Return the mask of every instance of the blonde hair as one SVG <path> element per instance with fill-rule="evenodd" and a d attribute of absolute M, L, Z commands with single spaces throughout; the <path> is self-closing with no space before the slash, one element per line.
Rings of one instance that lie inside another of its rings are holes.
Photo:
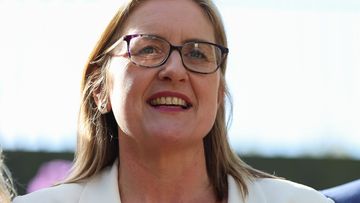
<path fill-rule="evenodd" d="M 109 61 L 109 57 L 102 59 L 102 65 L 91 63 L 118 39 L 124 24 L 131 12 L 145 0 L 129 0 L 119 9 L 103 33 L 91 54 L 86 64 L 83 74 L 82 89 L 82 100 L 79 116 L 77 150 L 75 156 L 74 166 L 71 174 L 67 182 L 74 182 L 79 181 L 94 175 L 107 166 L 111 165 L 118 156 L 118 142 L 111 138 L 117 134 L 117 125 L 112 112 L 105 114 L 100 113 L 93 97 L 94 92 L 101 92 L 101 99 L 105 104 L 108 96 L 106 68 Z M 241 189 L 244 198 L 248 192 L 246 181 L 250 180 L 257 177 L 274 177 L 254 169 L 243 162 L 230 148 L 227 138 L 227 132 L 225 106 L 225 98 L 230 96 L 225 82 L 226 60 L 220 66 L 221 72 L 221 88 L 224 94 L 223 101 L 218 109 L 215 122 L 212 128 L 204 139 L 205 154 L 207 171 L 211 183 L 218 200 L 222 200 L 227 197 L 228 189 L 227 174 L 231 175 L 236 181 Z M 226 35 L 220 15 L 215 6 L 211 0 L 193 0 L 196 4 L 200 6 L 207 15 L 213 26 L 216 43 L 226 47 L 227 43 Z"/>
<path fill-rule="evenodd" d="M 0 202 L 3 203 L 10 203 L 12 198 L 16 195 L 16 193 L 13 187 L 13 183 L 12 181 L 10 172 L 4 163 L 4 160 L 1 148 L 0 151 Z"/>

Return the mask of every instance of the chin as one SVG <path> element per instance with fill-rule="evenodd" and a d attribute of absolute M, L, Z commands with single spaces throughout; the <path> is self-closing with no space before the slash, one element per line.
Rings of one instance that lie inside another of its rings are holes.
<path fill-rule="evenodd" d="M 203 139 L 206 135 L 199 134 L 198 132 L 187 132 L 182 129 L 176 129 L 178 130 L 170 129 L 160 129 L 162 130 L 153 131 L 153 133 L 149 134 L 149 137 L 151 137 L 151 140 L 156 140 L 157 143 L 168 144 L 182 144 L 180 145 L 188 144 L 190 145 L 195 143 L 202 142 Z"/>

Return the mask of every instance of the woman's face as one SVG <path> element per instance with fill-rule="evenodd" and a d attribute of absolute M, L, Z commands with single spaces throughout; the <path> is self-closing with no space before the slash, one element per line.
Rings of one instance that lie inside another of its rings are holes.
<path fill-rule="evenodd" d="M 119 127 L 119 133 L 132 138 L 138 142 L 151 143 L 161 143 L 165 142 L 180 143 L 186 143 L 201 142 L 213 125 L 221 95 L 219 88 L 220 78 L 220 71 L 210 74 L 201 74 L 189 72 L 182 64 L 179 52 L 173 51 L 164 65 L 156 68 L 146 68 L 135 65 L 126 57 L 112 57 L 109 69 L 110 101 L 113 112 Z M 181 45 L 188 41 L 196 39 L 215 43 L 213 27 L 206 15 L 199 6 L 189 0 L 176 1 L 160 0 L 151 0 L 144 3 L 133 11 L 126 22 L 122 33 L 123 35 L 134 34 L 149 34 L 161 37 L 174 45 Z M 156 101 L 161 99 L 186 102 L 189 108 L 184 108 L 180 106 L 159 105 Z M 123 48 L 126 53 L 126 42 Z"/>

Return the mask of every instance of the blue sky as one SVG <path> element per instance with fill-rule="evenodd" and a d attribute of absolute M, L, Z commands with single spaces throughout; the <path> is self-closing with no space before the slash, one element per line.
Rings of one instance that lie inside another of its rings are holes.
<path fill-rule="evenodd" d="M 327 0 L 277 1 L 273 0 L 221 1 L 216 1 L 223 16 L 228 36 L 230 53 L 228 59 L 228 73 L 227 78 L 233 98 L 234 110 L 229 136 L 232 145 L 240 153 L 253 153 L 269 156 L 298 156 L 303 155 L 320 156 L 327 154 L 340 157 L 345 156 L 360 158 L 360 91 L 360 16 L 360 5 L 353 1 Z M 3 27 L 0 37 L 2 62 L 0 78 L 0 145 L 6 149 L 49 150 L 55 151 L 73 150 L 75 146 L 76 121 L 79 98 L 79 80 L 84 63 L 97 38 L 116 9 L 114 0 L 104 6 L 104 1 L 37 1 L 38 3 L 22 1 L 0 1 L 0 23 Z"/>

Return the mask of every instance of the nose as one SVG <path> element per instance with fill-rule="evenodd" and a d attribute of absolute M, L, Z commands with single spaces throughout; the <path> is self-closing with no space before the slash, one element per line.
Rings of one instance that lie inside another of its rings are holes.
<path fill-rule="evenodd" d="M 173 50 L 170 54 L 170 55 L 165 64 L 163 64 L 159 72 L 159 79 L 163 80 L 172 81 L 178 81 L 182 82 L 186 81 L 188 77 L 188 73 L 186 69 L 183 64 L 181 56 L 180 51 L 176 50 Z"/>

